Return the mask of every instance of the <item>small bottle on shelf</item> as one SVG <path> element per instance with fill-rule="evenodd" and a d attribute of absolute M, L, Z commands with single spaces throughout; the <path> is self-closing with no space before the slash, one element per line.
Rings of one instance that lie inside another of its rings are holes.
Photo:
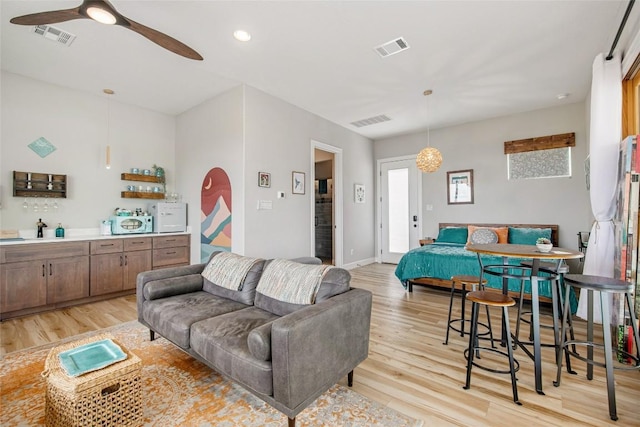
<path fill-rule="evenodd" d="M 61 224 L 62 223 L 59 223 L 55 231 L 55 237 L 58 238 L 64 238 L 64 233 L 65 233 L 64 229 Z"/>

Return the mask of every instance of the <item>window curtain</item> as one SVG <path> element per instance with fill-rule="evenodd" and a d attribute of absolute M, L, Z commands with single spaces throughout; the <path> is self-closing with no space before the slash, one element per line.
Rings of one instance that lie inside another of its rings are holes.
<path fill-rule="evenodd" d="M 615 247 L 613 219 L 616 211 L 616 190 L 619 149 L 621 138 L 622 104 L 622 78 L 620 56 L 616 55 L 608 62 L 601 53 L 594 59 L 592 73 L 590 124 L 590 200 L 595 221 L 591 231 L 582 274 L 609 277 L 614 276 L 614 255 Z M 587 319 L 587 291 L 581 290 L 577 316 Z M 600 300 L 597 294 L 594 298 L 594 321 L 601 322 Z"/>

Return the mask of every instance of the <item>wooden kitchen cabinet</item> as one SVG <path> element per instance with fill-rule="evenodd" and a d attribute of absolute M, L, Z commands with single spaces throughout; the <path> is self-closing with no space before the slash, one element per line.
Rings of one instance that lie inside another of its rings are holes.
<path fill-rule="evenodd" d="M 135 238 L 111 239 L 91 242 L 91 289 L 90 294 L 94 296 L 135 289 L 137 276 L 140 272 L 152 270 L 151 250 L 152 246 L 152 238 L 148 237 Z"/>
<path fill-rule="evenodd" d="M 169 236 L 159 236 L 153 238 L 153 269 L 190 265 L 190 235 L 171 235 Z"/>
<path fill-rule="evenodd" d="M 4 313 L 47 305 L 47 277 L 44 263 L 37 261 L 28 261 L 24 262 L 9 263 L 1 265 L 0 286 L 0 311 Z"/>
<path fill-rule="evenodd" d="M 37 311 L 41 308 L 53 307 L 57 304 L 87 297 L 89 293 L 89 242 L 48 243 L 10 246 L 0 248 L 0 318 L 4 318 Z"/>

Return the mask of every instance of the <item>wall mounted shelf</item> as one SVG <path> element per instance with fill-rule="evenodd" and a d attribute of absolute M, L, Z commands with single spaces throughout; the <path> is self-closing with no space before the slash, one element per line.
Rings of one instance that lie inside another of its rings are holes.
<path fill-rule="evenodd" d="M 133 174 L 129 173 L 122 173 L 121 175 L 121 179 L 123 180 L 132 181 L 147 182 L 158 183 L 162 183 L 161 178 L 154 175 Z"/>
<path fill-rule="evenodd" d="M 122 191 L 121 193 L 121 197 L 124 198 L 130 198 L 153 199 L 164 199 L 166 194 L 162 193 L 146 192 L 126 191 Z"/>
<path fill-rule="evenodd" d="M 63 198 L 67 198 L 67 179 L 66 175 L 30 172 L 13 171 L 13 196 L 18 197 L 40 197 Z"/>
<path fill-rule="evenodd" d="M 121 197 L 124 198 L 156 199 L 165 199 L 165 193 L 163 192 L 125 191 L 121 191 Z M 121 173 L 121 180 L 154 183 L 163 183 L 163 177 L 158 177 L 154 175 L 149 175 L 126 173 Z"/>

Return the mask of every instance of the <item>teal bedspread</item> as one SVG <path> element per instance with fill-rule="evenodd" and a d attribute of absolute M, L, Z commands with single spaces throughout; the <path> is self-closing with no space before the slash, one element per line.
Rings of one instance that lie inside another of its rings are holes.
<path fill-rule="evenodd" d="M 448 280 L 455 275 L 480 275 L 480 269 L 477 254 L 466 250 L 464 244 L 446 243 L 436 243 L 409 250 L 401 259 L 395 270 L 395 274 L 406 290 L 409 280 L 427 277 Z M 481 254 L 483 265 L 503 264 L 503 257 Z M 551 298 L 551 281 L 540 281 L 539 286 L 539 295 Z M 495 276 L 484 275 L 488 282 L 486 286 L 491 288 L 502 289 L 502 279 Z M 508 283 L 509 291 L 520 292 L 520 281 L 510 279 Z M 507 258 L 510 265 L 518 265 L 525 259 L 517 258 Z M 525 281 L 525 293 L 531 294 L 531 282 Z M 577 304 L 574 296 L 572 294 L 572 309 L 574 312 Z M 544 276 L 544 272 L 539 275 Z"/>

